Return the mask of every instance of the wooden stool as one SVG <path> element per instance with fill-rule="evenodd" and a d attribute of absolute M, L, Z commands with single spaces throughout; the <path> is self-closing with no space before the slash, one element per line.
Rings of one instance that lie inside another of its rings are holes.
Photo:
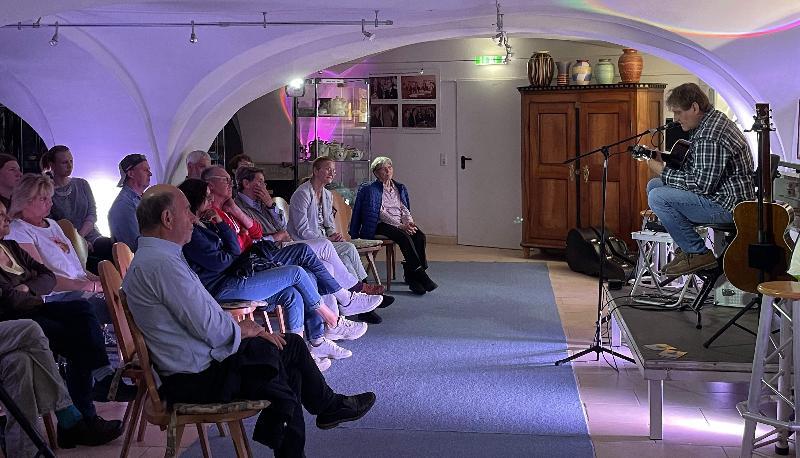
<path fill-rule="evenodd" d="M 774 443 L 778 454 L 788 454 L 788 438 L 791 433 L 800 431 L 800 423 L 796 417 L 798 410 L 798 398 L 793 395 L 792 385 L 800 390 L 800 371 L 793 370 L 800 365 L 800 339 L 794 339 L 793 317 L 800 317 L 800 283 L 792 281 L 774 281 L 759 284 L 758 290 L 762 295 L 761 311 L 749 391 L 747 400 L 738 404 L 737 409 L 745 420 L 741 457 L 750 457 L 755 449 Z M 759 437 L 755 437 L 757 422 L 769 425 L 774 429 Z M 776 416 L 764 413 L 763 403 L 777 402 Z M 780 336 L 777 343 L 772 337 L 773 319 L 779 322 Z M 767 375 L 767 366 L 773 367 L 777 362 L 777 373 Z M 800 448 L 795 445 L 796 456 L 800 456 Z"/>

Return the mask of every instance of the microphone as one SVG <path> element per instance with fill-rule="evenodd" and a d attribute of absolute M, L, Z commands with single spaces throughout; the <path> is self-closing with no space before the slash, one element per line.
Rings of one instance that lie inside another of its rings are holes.
<path fill-rule="evenodd" d="M 674 128 L 680 126 L 680 122 L 672 121 L 656 128 L 647 129 L 650 134 Z"/>

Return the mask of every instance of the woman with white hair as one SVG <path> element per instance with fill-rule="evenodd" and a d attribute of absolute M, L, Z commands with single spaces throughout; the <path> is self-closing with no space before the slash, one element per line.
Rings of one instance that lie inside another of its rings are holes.
<path fill-rule="evenodd" d="M 428 267 L 425 250 L 426 246 L 426 239 L 424 234 L 415 223 L 411 214 L 408 193 L 406 187 L 393 179 L 393 164 L 390 158 L 381 156 L 374 159 L 371 165 L 371 169 L 376 178 L 374 182 L 360 189 L 355 200 L 349 232 L 352 238 L 374 239 L 376 235 L 382 235 L 393 241 L 400 247 L 405 259 L 403 263 L 405 280 L 414 294 L 423 294 L 434 290 L 438 285 L 432 281 L 426 272 Z"/>

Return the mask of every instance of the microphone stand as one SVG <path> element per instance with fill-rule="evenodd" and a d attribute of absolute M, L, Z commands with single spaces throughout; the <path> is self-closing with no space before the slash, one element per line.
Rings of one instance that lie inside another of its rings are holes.
<path fill-rule="evenodd" d="M 603 346 L 601 338 L 602 314 L 604 303 L 603 299 L 604 269 L 607 254 L 606 243 L 606 216 L 607 194 L 608 162 L 611 155 L 609 148 L 638 139 L 647 134 L 661 131 L 671 127 L 670 123 L 655 129 L 650 129 L 614 143 L 602 146 L 594 150 L 579 155 L 562 162 L 568 164 L 597 153 L 602 153 L 603 159 L 601 214 L 600 247 L 600 256 L 598 286 L 597 318 L 594 339 L 592 345 L 585 349 L 566 358 L 561 359 L 555 362 L 556 366 L 572 361 L 590 353 L 595 353 L 598 361 L 601 353 L 608 353 L 618 358 L 634 363 L 633 359 L 612 350 Z"/>

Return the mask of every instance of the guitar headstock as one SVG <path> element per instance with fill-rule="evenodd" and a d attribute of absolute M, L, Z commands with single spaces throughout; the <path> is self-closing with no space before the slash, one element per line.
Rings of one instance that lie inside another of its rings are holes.
<path fill-rule="evenodd" d="M 755 131 L 756 132 L 766 132 L 773 131 L 771 116 L 771 110 L 768 103 L 756 103 L 755 109 L 754 122 L 753 127 L 745 132 Z"/>

